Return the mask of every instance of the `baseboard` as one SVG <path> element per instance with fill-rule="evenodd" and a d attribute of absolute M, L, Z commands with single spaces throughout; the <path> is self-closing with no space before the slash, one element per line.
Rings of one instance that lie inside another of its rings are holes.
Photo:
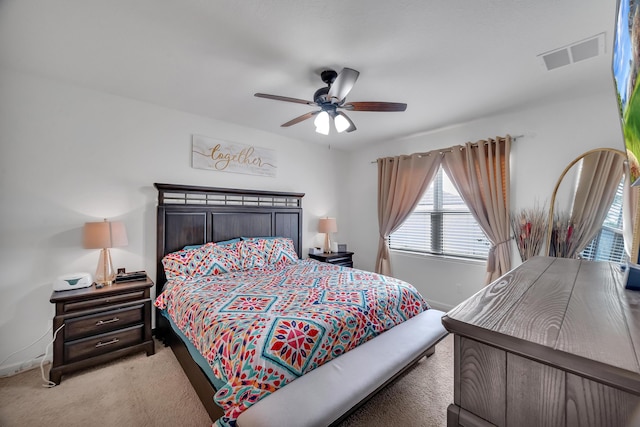
<path fill-rule="evenodd" d="M 39 368 L 42 359 L 40 357 L 30 360 L 19 362 L 14 363 L 0 367 L 0 378 L 5 377 L 9 377 L 32 369 Z M 49 364 L 52 363 L 52 357 L 50 354 L 45 360 L 45 364 Z"/>

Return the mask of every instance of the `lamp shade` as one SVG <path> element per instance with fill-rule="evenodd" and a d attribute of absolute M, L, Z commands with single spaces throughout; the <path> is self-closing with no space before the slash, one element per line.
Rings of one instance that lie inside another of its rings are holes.
<path fill-rule="evenodd" d="M 319 221 L 318 228 L 318 232 L 323 233 L 332 233 L 337 232 L 337 226 L 336 219 L 334 218 L 321 218 Z"/>
<path fill-rule="evenodd" d="M 321 111 L 316 117 L 314 121 L 314 125 L 316 126 L 316 132 L 321 134 L 328 135 L 329 134 L 330 122 L 329 114 L 325 111 Z"/>
<path fill-rule="evenodd" d="M 99 249 L 126 246 L 128 242 L 126 231 L 124 223 L 118 221 L 110 222 L 105 219 L 103 222 L 89 222 L 85 223 L 83 231 L 83 246 L 88 249 Z"/>

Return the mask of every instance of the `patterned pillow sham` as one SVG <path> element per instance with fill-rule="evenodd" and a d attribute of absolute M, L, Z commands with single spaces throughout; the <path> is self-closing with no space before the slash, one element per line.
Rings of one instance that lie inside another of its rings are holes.
<path fill-rule="evenodd" d="M 214 242 L 218 245 L 224 245 L 236 243 L 240 241 L 242 239 L 238 238 L 229 239 L 229 240 Z M 200 248 L 206 244 L 198 244 L 196 245 L 188 245 L 182 248 L 186 250 L 195 249 L 196 249 Z"/>
<path fill-rule="evenodd" d="M 297 262 L 298 258 L 292 239 L 288 238 L 278 237 L 273 238 L 269 237 L 265 238 L 243 238 L 243 242 L 254 247 L 258 252 L 262 254 L 267 264 L 287 264 Z"/>
<path fill-rule="evenodd" d="M 166 255 L 162 260 L 162 262 L 167 279 L 172 279 L 178 276 L 188 276 L 195 277 L 220 274 L 240 270 L 241 268 L 241 259 L 240 250 L 242 242 L 238 241 L 233 243 L 220 245 L 215 243 L 208 243 L 197 248 L 193 249 L 185 249 L 172 253 Z"/>
<path fill-rule="evenodd" d="M 267 261 L 266 256 L 261 247 L 253 241 L 243 240 L 242 243 L 240 252 L 241 254 L 241 266 L 243 270 L 257 268 L 261 268 L 267 266 Z"/>

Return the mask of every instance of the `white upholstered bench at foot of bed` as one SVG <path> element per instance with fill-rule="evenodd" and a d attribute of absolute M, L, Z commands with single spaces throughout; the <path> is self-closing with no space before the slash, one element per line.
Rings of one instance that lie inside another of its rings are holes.
<path fill-rule="evenodd" d="M 354 349 L 300 377 L 253 405 L 238 417 L 237 422 L 238 427 L 314 427 L 329 426 L 388 381 L 392 377 L 447 335 L 441 321 L 444 312 L 430 309 L 414 317 Z"/>

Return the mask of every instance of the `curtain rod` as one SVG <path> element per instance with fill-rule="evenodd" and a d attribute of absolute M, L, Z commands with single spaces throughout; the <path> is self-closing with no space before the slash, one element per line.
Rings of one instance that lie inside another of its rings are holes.
<path fill-rule="evenodd" d="M 434 152 L 442 153 L 447 152 L 452 152 L 451 148 L 448 149 L 436 150 L 429 151 L 431 152 L 417 153 L 413 153 L 411 154 L 425 155 L 429 155 Z M 524 135 L 511 136 L 512 142 L 515 142 L 516 140 L 524 137 Z M 376 160 L 369 162 L 372 164 L 377 164 L 377 160 Z M 483 140 L 485 145 L 489 143 L 488 141 Z M 478 143 L 473 143 L 476 144 Z"/>

